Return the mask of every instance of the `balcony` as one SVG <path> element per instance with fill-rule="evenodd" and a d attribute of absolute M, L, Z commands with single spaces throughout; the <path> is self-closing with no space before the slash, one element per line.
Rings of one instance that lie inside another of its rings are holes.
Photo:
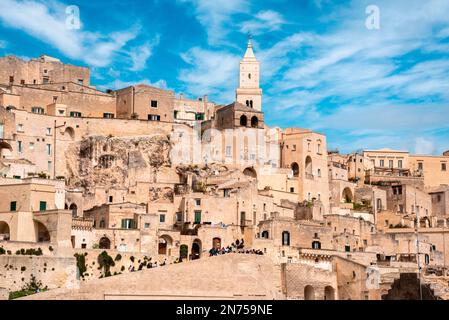
<path fill-rule="evenodd" d="M 92 219 L 78 218 L 72 218 L 72 229 L 77 230 L 87 230 L 89 231 L 93 229 L 94 222 Z"/>

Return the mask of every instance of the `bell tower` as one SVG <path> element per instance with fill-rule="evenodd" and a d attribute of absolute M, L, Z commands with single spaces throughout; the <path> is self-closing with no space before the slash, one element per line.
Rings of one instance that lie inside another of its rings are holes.
<path fill-rule="evenodd" d="M 244 105 L 254 109 L 258 111 L 262 111 L 262 90 L 259 85 L 260 83 L 260 64 L 257 60 L 254 54 L 251 41 L 251 36 L 249 36 L 248 42 L 247 49 L 243 58 L 240 63 L 239 83 L 239 87 L 236 91 L 236 101 Z"/>

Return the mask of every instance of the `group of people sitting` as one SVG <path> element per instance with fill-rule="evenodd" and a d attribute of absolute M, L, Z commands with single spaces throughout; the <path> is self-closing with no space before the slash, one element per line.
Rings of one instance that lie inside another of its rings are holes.
<path fill-rule="evenodd" d="M 260 250 L 254 250 L 256 249 L 248 250 L 244 250 L 244 241 L 242 238 L 241 240 L 237 240 L 234 242 L 229 246 L 223 248 L 217 249 L 219 248 L 213 248 L 209 250 L 210 257 L 211 256 L 215 256 L 230 253 L 235 253 L 252 254 L 263 255 L 263 252 Z"/>
<path fill-rule="evenodd" d="M 251 249 L 253 250 L 241 250 L 237 251 L 237 253 L 242 254 L 251 254 L 262 255 L 264 254 L 261 250 L 257 249 L 259 250 Z"/>

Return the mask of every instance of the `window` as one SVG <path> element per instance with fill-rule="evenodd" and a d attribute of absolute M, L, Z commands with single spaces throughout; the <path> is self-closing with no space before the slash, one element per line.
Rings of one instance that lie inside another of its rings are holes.
<path fill-rule="evenodd" d="M 49 77 L 48 76 L 44 76 L 43 79 L 43 84 L 48 84 L 49 82 Z"/>
<path fill-rule="evenodd" d="M 166 215 L 164 214 L 160 214 L 159 218 L 160 217 L 159 223 L 160 222 L 161 223 L 165 223 L 166 219 Z"/>
<path fill-rule="evenodd" d="M 12 83 L 14 83 L 14 76 L 10 76 L 9 78 L 9 82 Z"/>
<path fill-rule="evenodd" d="M 4 135 L 4 125 L 0 123 L 0 139 L 3 139 Z"/>
<path fill-rule="evenodd" d="M 17 147 L 18 153 L 22 153 L 22 141 L 17 141 Z"/>
<path fill-rule="evenodd" d="M 113 196 L 109 196 L 108 199 L 109 203 L 112 203 L 113 201 Z"/>
<path fill-rule="evenodd" d="M 47 155 L 49 155 L 49 157 L 52 153 L 52 151 L 51 144 L 47 144 L 46 147 L 47 151 Z"/>
<path fill-rule="evenodd" d="M 33 112 L 31 113 L 40 114 L 44 114 L 44 108 L 40 107 L 32 107 L 31 111 Z"/>
<path fill-rule="evenodd" d="M 232 146 L 226 146 L 226 157 L 232 157 Z"/>
<path fill-rule="evenodd" d="M 44 201 L 40 201 L 39 207 L 39 211 L 46 211 L 47 207 L 47 203 Z"/>
<path fill-rule="evenodd" d="M 109 119 L 113 119 L 114 118 L 114 114 L 110 113 L 103 113 L 103 118 Z"/>
<path fill-rule="evenodd" d="M 345 252 L 350 252 L 351 250 L 350 251 L 350 246 L 345 246 Z"/>
<path fill-rule="evenodd" d="M 151 104 L 150 102 L 151 108 L 157 108 L 158 106 L 158 102 L 154 100 L 151 100 Z"/>
<path fill-rule="evenodd" d="M 24 124 L 18 124 L 17 127 L 17 132 L 24 132 L 23 125 Z"/>
<path fill-rule="evenodd" d="M 145 223 L 144 226 L 145 229 L 149 229 L 150 227 L 150 223 Z"/>
<path fill-rule="evenodd" d="M 201 222 L 201 211 L 195 211 L 194 214 L 194 223 L 196 224 L 200 224 Z"/>
<path fill-rule="evenodd" d="M 105 228 L 105 221 L 103 218 L 100 222 L 99 227 L 100 228 Z"/>
<path fill-rule="evenodd" d="M 295 143 L 292 147 L 292 151 L 296 151 L 296 146 Z"/>
<path fill-rule="evenodd" d="M 52 161 L 48 161 L 48 165 L 47 170 L 50 171 L 51 171 L 52 167 Z"/>
<path fill-rule="evenodd" d="M 389 160 L 389 168 L 393 168 L 393 160 Z"/>
<path fill-rule="evenodd" d="M 46 131 L 46 135 L 51 135 L 52 133 L 51 128 L 47 128 Z"/>
<path fill-rule="evenodd" d="M 153 115 L 149 114 L 148 116 L 148 120 L 151 121 L 160 121 L 160 115 Z"/>
<path fill-rule="evenodd" d="M 133 219 L 122 219 L 121 222 L 121 229 L 134 229 L 135 227 L 135 223 Z"/>
<path fill-rule="evenodd" d="M 15 212 L 17 209 L 17 203 L 16 201 L 12 201 L 11 203 L 10 201 L 10 210 L 11 212 Z"/>
<path fill-rule="evenodd" d="M 175 110 L 174 113 L 174 119 L 177 119 L 178 111 Z"/>
<path fill-rule="evenodd" d="M 321 249 L 321 243 L 318 241 L 313 241 L 312 244 L 312 249 Z"/>
<path fill-rule="evenodd" d="M 79 118 L 82 116 L 81 112 L 72 111 L 71 113 L 70 111 L 70 117 Z"/>
<path fill-rule="evenodd" d="M 418 164 L 418 170 L 423 170 L 423 164 L 424 163 L 420 162 Z"/>
<path fill-rule="evenodd" d="M 447 169 L 447 164 L 445 163 L 441 163 L 441 171 L 446 171 Z"/>
<path fill-rule="evenodd" d="M 30 142 L 29 144 L 29 148 L 30 150 L 34 150 L 34 142 Z"/>
<path fill-rule="evenodd" d="M 317 172 L 317 176 L 320 177 L 321 177 L 321 169 L 318 169 Z"/>
<path fill-rule="evenodd" d="M 78 79 L 78 84 L 82 86 L 84 85 L 84 80 L 82 79 Z"/>
<path fill-rule="evenodd" d="M 380 160 L 380 167 L 384 167 L 385 163 L 384 165 L 384 160 Z"/>
<path fill-rule="evenodd" d="M 230 196 L 230 191 L 232 190 L 228 189 L 224 189 L 223 192 L 224 199 L 225 198 L 229 198 Z"/>
<path fill-rule="evenodd" d="M 195 120 L 204 120 L 204 113 L 196 113 L 195 118 Z"/>
<path fill-rule="evenodd" d="M 288 231 L 284 231 L 283 233 L 282 231 L 282 245 L 285 246 L 289 246 L 290 244 L 290 235 Z"/>
<path fill-rule="evenodd" d="M 291 187 L 290 190 L 291 193 L 294 193 L 295 192 L 294 187 Z"/>
<path fill-rule="evenodd" d="M 58 98 L 57 96 L 53 96 L 53 103 L 56 103 Z"/>
<path fill-rule="evenodd" d="M 321 146 L 319 143 L 317 146 L 317 154 L 321 154 Z"/>
<path fill-rule="evenodd" d="M 398 160 L 398 168 L 402 168 L 402 160 Z"/>
<path fill-rule="evenodd" d="M 182 214 L 183 213 L 179 212 L 177 213 L 176 214 L 176 221 L 178 222 L 182 222 L 183 218 L 182 220 Z"/>

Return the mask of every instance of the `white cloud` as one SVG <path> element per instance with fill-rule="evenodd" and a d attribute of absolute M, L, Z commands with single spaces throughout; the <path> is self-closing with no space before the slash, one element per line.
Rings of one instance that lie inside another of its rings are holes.
<path fill-rule="evenodd" d="M 435 146 L 433 141 L 429 139 L 422 137 L 418 137 L 415 141 L 415 154 L 433 154 L 435 151 Z"/>
<path fill-rule="evenodd" d="M 231 102 L 235 100 L 234 91 L 237 86 L 238 76 L 238 68 L 241 57 L 226 52 L 206 50 L 195 47 L 180 56 L 190 67 L 182 69 L 179 74 L 178 79 L 184 83 L 188 93 L 194 95 L 200 95 L 209 94 L 214 96 L 220 101 L 227 102 Z"/>
<path fill-rule="evenodd" d="M 145 69 L 147 61 L 152 55 L 153 53 L 153 48 L 158 45 L 159 45 L 160 37 L 158 34 L 153 41 L 145 43 L 144 45 L 136 47 L 132 49 L 131 50 L 130 55 L 132 62 L 132 66 L 130 70 L 133 71 L 140 71 L 144 69 Z"/>
<path fill-rule="evenodd" d="M 123 49 L 129 42 L 137 37 L 141 29 L 140 25 L 135 25 L 127 30 L 113 32 L 106 35 L 89 31 L 84 29 L 81 22 L 81 30 L 73 30 L 66 27 L 66 16 L 65 11 L 66 5 L 57 1 L 25 0 L 21 1 L 7 0 L 2 0 L 0 3 L 0 19 L 7 27 L 18 29 L 41 41 L 47 43 L 57 49 L 69 58 L 83 61 L 93 66 L 102 67 L 108 66 L 116 57 L 124 55 L 128 60 L 132 60 L 131 53 Z"/>
<path fill-rule="evenodd" d="M 206 30 L 208 38 L 208 43 L 212 45 L 222 44 L 226 43 L 225 39 L 231 29 L 233 22 L 233 18 L 235 15 L 249 12 L 249 0 L 179 0 L 177 2 L 191 4 L 193 7 L 196 18 Z"/>
<path fill-rule="evenodd" d="M 267 10 L 265 11 L 261 11 L 255 15 L 254 19 L 246 21 L 241 24 L 241 32 L 246 33 L 250 33 L 254 35 L 258 35 L 265 32 L 270 31 L 277 31 L 281 29 L 282 25 L 286 23 L 281 14 L 275 11 L 271 10 Z"/>
<path fill-rule="evenodd" d="M 131 86 L 140 84 L 144 84 L 155 87 L 168 90 L 169 88 L 165 80 L 159 80 L 155 82 L 153 82 L 149 79 L 144 79 L 133 81 L 124 81 L 117 79 L 107 84 L 99 85 L 98 87 L 102 90 L 110 89 L 115 90 L 122 89 Z"/>

